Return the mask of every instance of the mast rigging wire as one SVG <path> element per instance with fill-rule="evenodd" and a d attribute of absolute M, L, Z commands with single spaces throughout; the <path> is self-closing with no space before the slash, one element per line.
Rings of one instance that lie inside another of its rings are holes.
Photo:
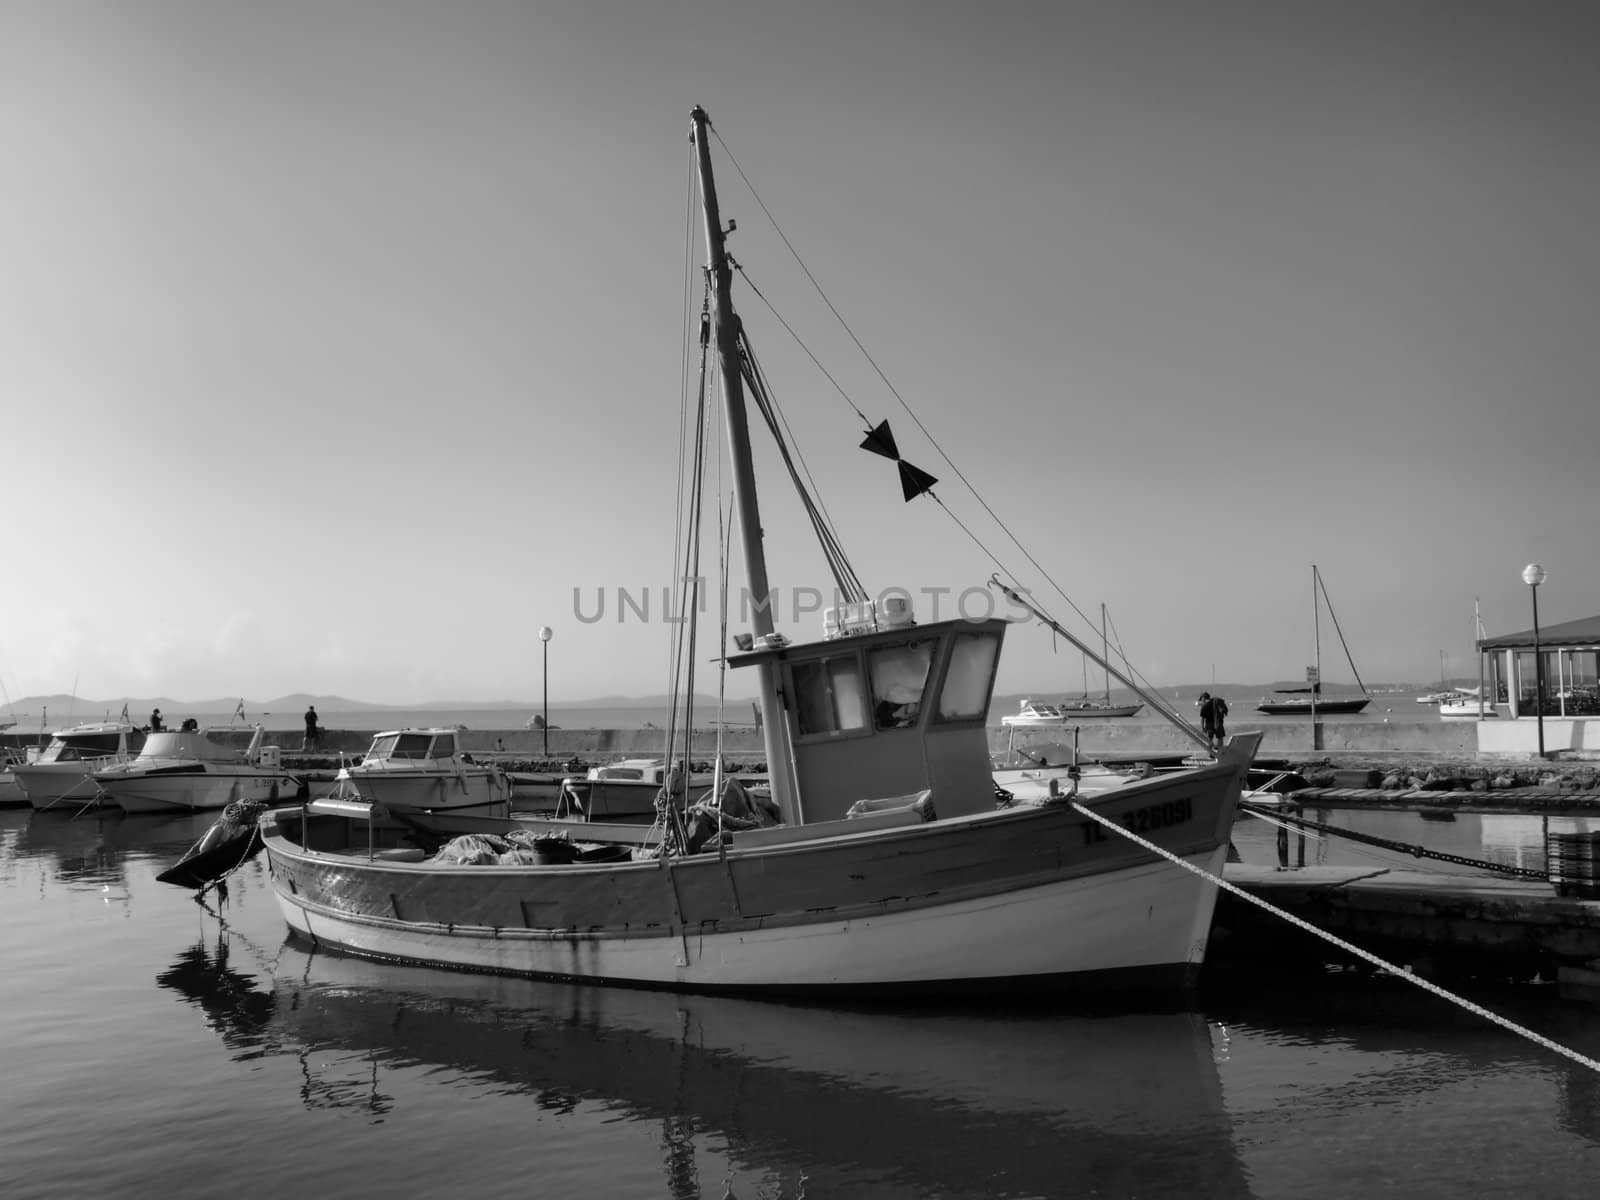
<path fill-rule="evenodd" d="M 1038 574 L 1086 625 L 1093 627 L 1092 621 L 1021 541 L 956 464 L 884 372 L 806 264 L 716 128 L 709 127 L 747 190 L 823 303 L 886 388 L 987 515 Z M 870 431 L 872 423 L 781 316 L 764 294 L 751 283 L 746 271 L 734 264 L 743 277 Z M 1160 699 L 1156 689 L 1130 666 L 1128 671 L 1143 684 L 1139 691 L 1152 706 L 1176 723 L 1192 729 L 1192 725 L 1181 713 Z M 1018 573 L 1000 561 L 963 521 L 956 520 L 948 507 L 929 489 L 928 493 L 985 555 L 999 572 L 1017 581 Z M 1103 666 L 1107 665 L 1096 655 L 1092 655 Z"/>

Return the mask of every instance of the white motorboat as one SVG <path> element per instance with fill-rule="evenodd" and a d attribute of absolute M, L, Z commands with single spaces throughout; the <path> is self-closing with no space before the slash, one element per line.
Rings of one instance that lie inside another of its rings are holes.
<path fill-rule="evenodd" d="M 24 760 L 10 750 L 6 750 L 0 758 L 0 807 L 19 807 L 28 805 L 27 795 L 15 778 L 13 768 Z"/>
<path fill-rule="evenodd" d="M 142 749 L 145 735 L 129 721 L 104 721 L 78 724 L 54 731 L 47 745 L 34 756 L 30 749 L 28 760 L 14 765 L 12 772 L 28 803 L 36 810 L 79 808 L 94 803 L 100 792 L 93 775 L 114 765 L 131 761 Z"/>
<path fill-rule="evenodd" d="M 1478 689 L 1462 689 L 1453 694 L 1450 698 L 1440 702 L 1437 707 L 1438 716 L 1445 719 L 1492 719 L 1499 716 L 1493 702 L 1484 697 Z"/>
<path fill-rule="evenodd" d="M 374 735 L 371 745 L 358 762 L 340 767 L 332 794 L 336 798 L 365 801 L 394 809 L 470 812 L 486 816 L 504 816 L 508 813 L 512 783 L 497 764 L 477 762 L 461 749 L 456 728 L 430 727 L 382 731 Z"/>
<path fill-rule="evenodd" d="M 1142 703 L 1121 706 L 1099 703 L 1089 700 L 1044 703 L 1026 699 L 1020 701 L 1019 712 L 1001 717 L 1002 725 L 1014 728 L 1065 728 L 1084 718 L 1128 717 L 1134 715 L 1143 707 Z"/>
<path fill-rule="evenodd" d="M 103 803 L 114 804 L 129 814 L 160 812 L 219 810 L 238 800 L 274 803 L 297 796 L 302 786 L 301 779 L 281 767 L 281 747 L 262 745 L 263 728 L 257 723 L 246 747 L 238 744 L 243 731 L 236 727 L 191 728 L 149 734 L 137 759 L 96 771 L 93 778 L 99 789 Z"/>

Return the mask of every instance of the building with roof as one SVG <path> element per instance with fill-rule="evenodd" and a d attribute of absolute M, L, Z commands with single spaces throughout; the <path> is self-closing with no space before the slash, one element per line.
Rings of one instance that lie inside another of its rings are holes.
<path fill-rule="evenodd" d="M 1483 695 L 1494 699 L 1497 719 L 1478 722 L 1478 746 L 1481 753 L 1537 755 L 1541 730 L 1546 755 L 1579 752 L 1600 753 L 1600 617 L 1596 616 L 1552 625 L 1540 625 L 1536 635 L 1532 629 L 1477 640 Z"/>

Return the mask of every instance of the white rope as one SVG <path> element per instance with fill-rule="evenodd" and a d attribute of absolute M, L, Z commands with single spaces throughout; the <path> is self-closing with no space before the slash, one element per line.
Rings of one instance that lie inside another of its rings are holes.
<path fill-rule="evenodd" d="M 1600 1063 L 1437 985 L 1337 937 L 1221 878 L 1217 877 L 1143 838 L 1075 800 L 1070 802 L 1075 810 L 1134 843 L 1266 911 L 1393 975 L 1600 1074 Z"/>

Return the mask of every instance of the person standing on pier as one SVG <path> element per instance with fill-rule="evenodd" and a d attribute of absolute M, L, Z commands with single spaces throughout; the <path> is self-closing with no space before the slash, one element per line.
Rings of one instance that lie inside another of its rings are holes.
<path fill-rule="evenodd" d="M 318 718 L 314 705 L 310 705 L 304 716 L 305 732 L 303 741 L 302 750 L 317 750 L 320 745 L 321 730 L 318 723 Z"/>
<path fill-rule="evenodd" d="M 1225 737 L 1225 719 L 1228 709 L 1226 701 L 1220 697 L 1214 697 L 1208 692 L 1202 692 L 1197 702 L 1199 709 L 1202 730 L 1207 739 L 1208 749 L 1213 753 L 1220 749 Z"/>

